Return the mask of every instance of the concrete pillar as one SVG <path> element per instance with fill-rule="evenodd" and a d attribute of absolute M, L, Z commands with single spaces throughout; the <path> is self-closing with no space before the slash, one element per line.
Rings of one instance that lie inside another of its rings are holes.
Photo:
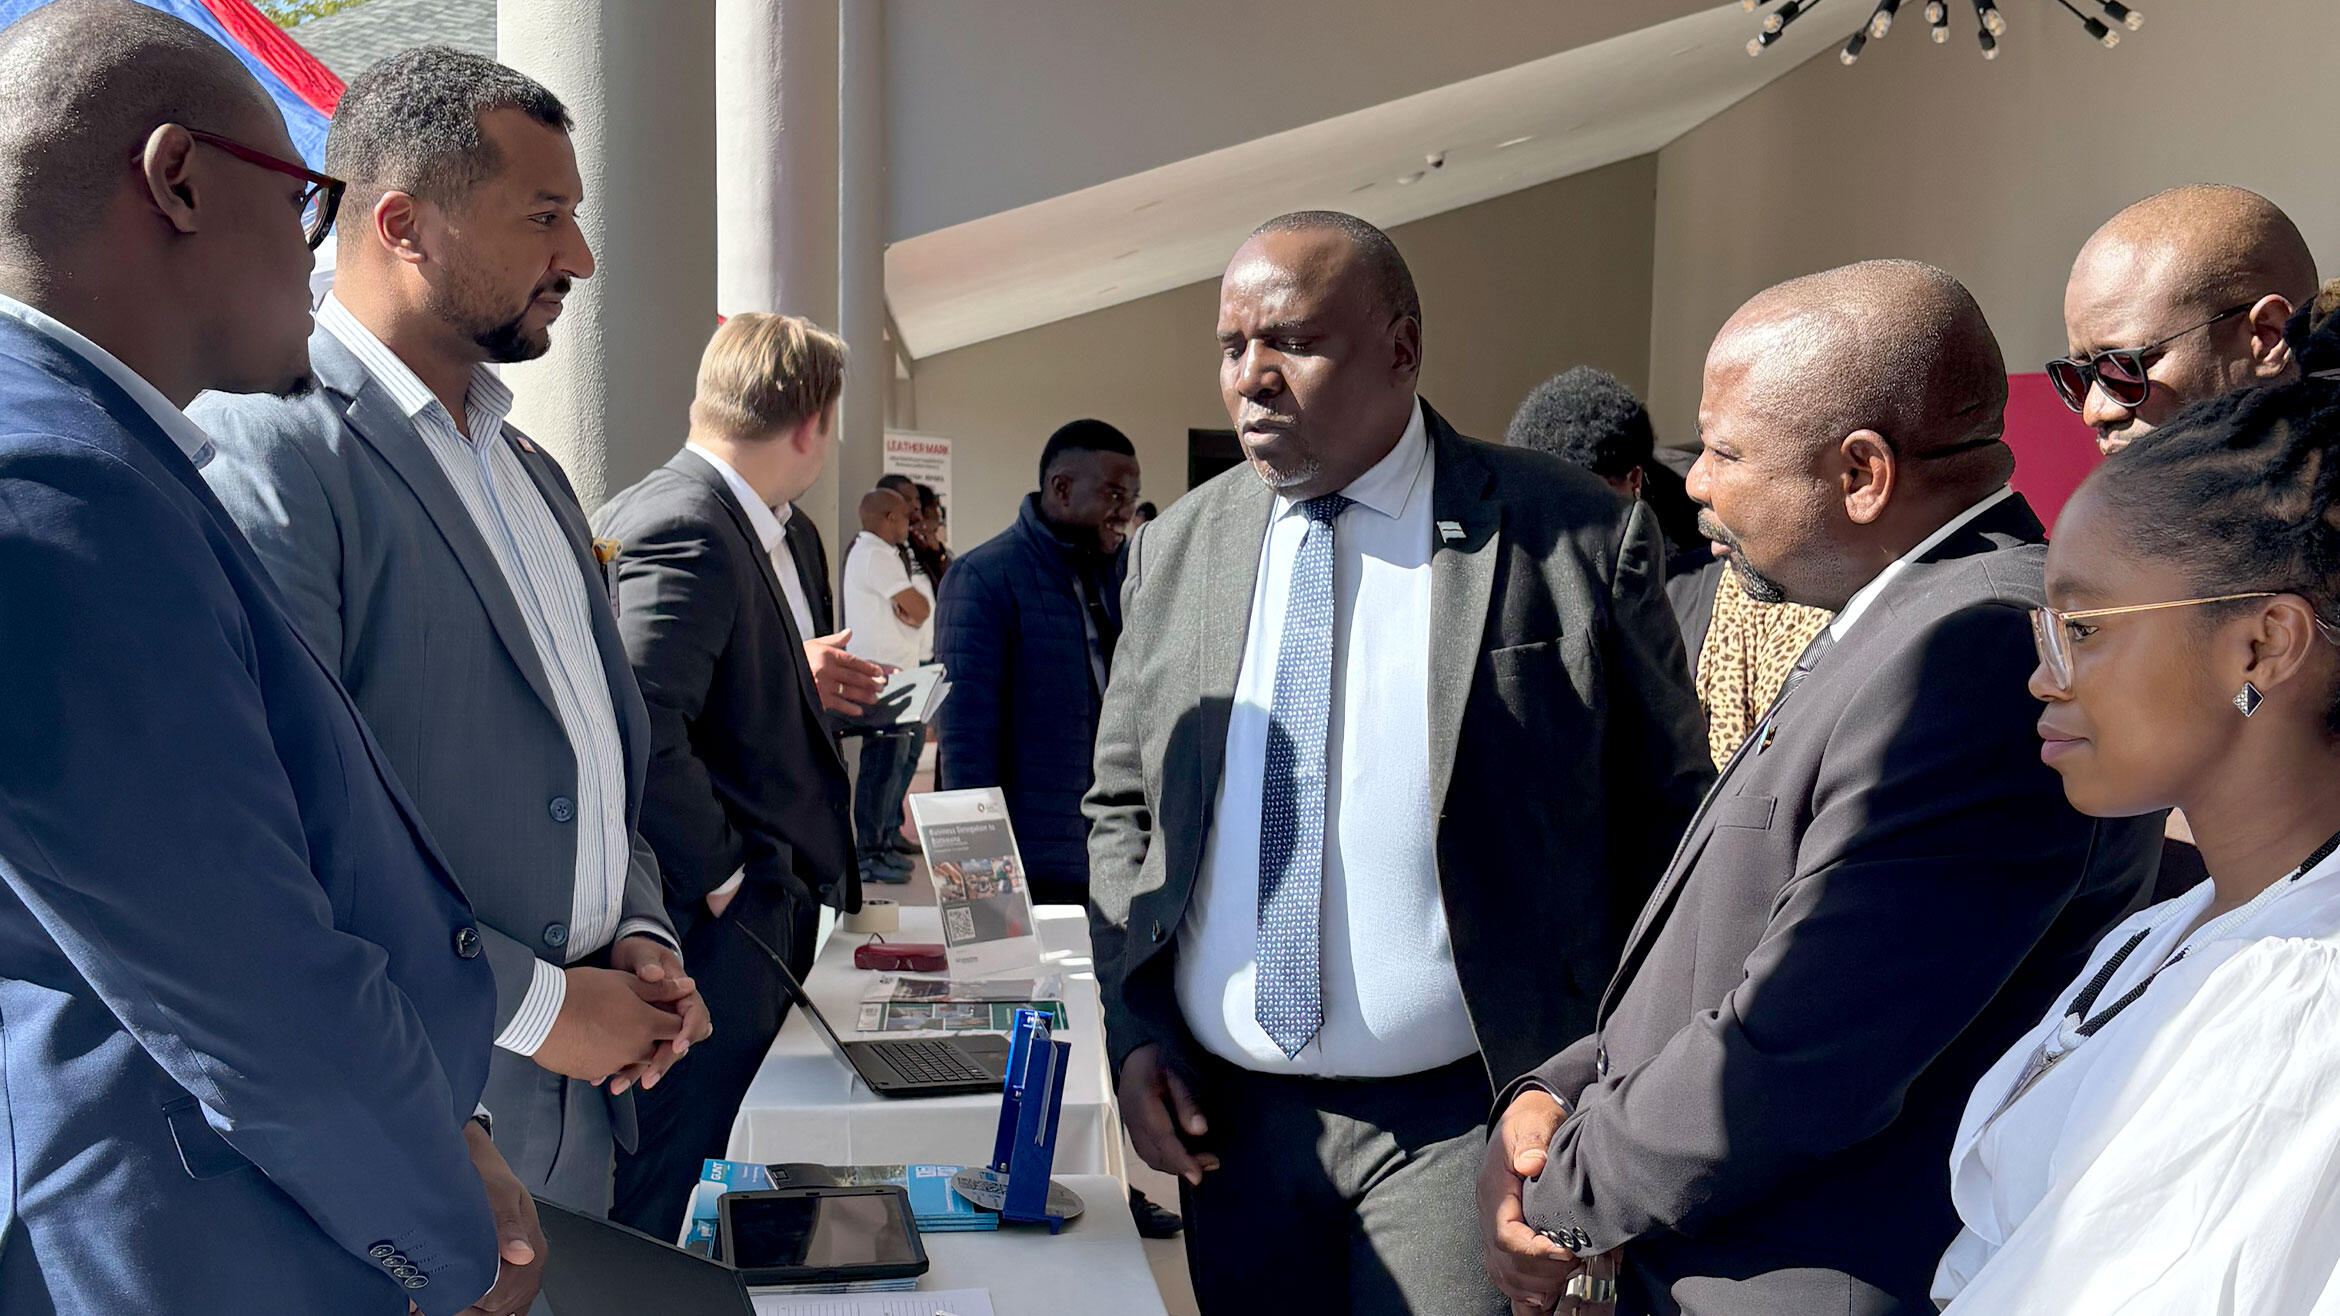
<path fill-rule="evenodd" d="M 716 309 L 715 78 L 715 0 L 499 0 L 499 60 L 541 81 L 566 102 L 575 121 L 573 137 L 585 186 L 581 220 L 599 269 L 571 292 L 546 357 L 506 368 L 516 399 L 512 421 L 557 454 L 588 511 L 668 458 L 684 437 L 699 355 L 713 329 Z"/>
<path fill-rule="evenodd" d="M 804 316 L 834 331 L 839 326 L 837 201 L 839 0 L 715 0 L 715 96 L 722 110 L 716 125 L 717 306 L 721 313 L 768 311 Z M 842 550 L 837 463 L 834 457 L 822 478 L 799 502 L 821 531 L 834 564 Z"/>
<path fill-rule="evenodd" d="M 882 0 L 840 0 L 837 229 L 839 264 L 839 329 L 854 354 L 840 411 L 839 491 L 842 499 L 854 499 L 873 486 L 882 471 L 882 438 L 894 364 L 885 337 L 884 259 L 888 201 L 885 176 L 885 22 Z"/>

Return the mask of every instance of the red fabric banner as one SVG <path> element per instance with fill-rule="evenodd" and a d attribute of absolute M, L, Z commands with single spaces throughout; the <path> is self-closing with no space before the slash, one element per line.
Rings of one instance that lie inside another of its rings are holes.
<path fill-rule="evenodd" d="M 230 35 L 281 80 L 288 89 L 321 114 L 331 117 L 345 88 L 341 79 L 297 43 L 272 20 L 258 10 L 250 0 L 201 0 L 203 6 Z"/>

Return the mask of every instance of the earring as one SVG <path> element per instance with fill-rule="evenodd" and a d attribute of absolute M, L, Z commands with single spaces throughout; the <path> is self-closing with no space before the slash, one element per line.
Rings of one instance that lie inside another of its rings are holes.
<path fill-rule="evenodd" d="M 2239 692 L 2231 700 L 2232 704 L 2247 718 L 2253 715 L 2263 701 L 2264 696 L 2251 682 L 2246 681 Z"/>

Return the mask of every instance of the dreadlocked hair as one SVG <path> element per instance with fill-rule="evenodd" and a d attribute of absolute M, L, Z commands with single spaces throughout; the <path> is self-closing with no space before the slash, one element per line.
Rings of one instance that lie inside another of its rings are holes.
<path fill-rule="evenodd" d="M 2092 480 L 2145 556 L 2174 563 L 2204 596 L 2264 591 L 2297 594 L 2328 624 L 2340 624 L 2340 381 L 2314 378 L 2238 391 L 2193 405 L 2108 460 Z M 2327 732 L 2340 737 L 2340 697 L 2324 714 Z"/>
<path fill-rule="evenodd" d="M 2286 336 L 2290 339 L 2295 357 L 2303 374 L 2310 375 L 2340 370 L 2340 278 L 2325 284 L 2307 306 L 2300 309 L 2286 326 Z"/>

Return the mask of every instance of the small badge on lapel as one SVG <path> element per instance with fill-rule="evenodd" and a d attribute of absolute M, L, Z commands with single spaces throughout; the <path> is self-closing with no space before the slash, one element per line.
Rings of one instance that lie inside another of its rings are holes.
<path fill-rule="evenodd" d="M 617 606 L 619 575 L 617 563 L 622 550 L 622 543 L 616 539 L 604 538 L 593 538 L 591 544 L 594 557 L 601 569 L 607 596 L 614 612 Z"/>
<path fill-rule="evenodd" d="M 1465 537 L 1465 531 L 1459 522 L 1448 520 L 1437 521 L 1437 529 L 1442 542 L 1450 543 Z"/>

